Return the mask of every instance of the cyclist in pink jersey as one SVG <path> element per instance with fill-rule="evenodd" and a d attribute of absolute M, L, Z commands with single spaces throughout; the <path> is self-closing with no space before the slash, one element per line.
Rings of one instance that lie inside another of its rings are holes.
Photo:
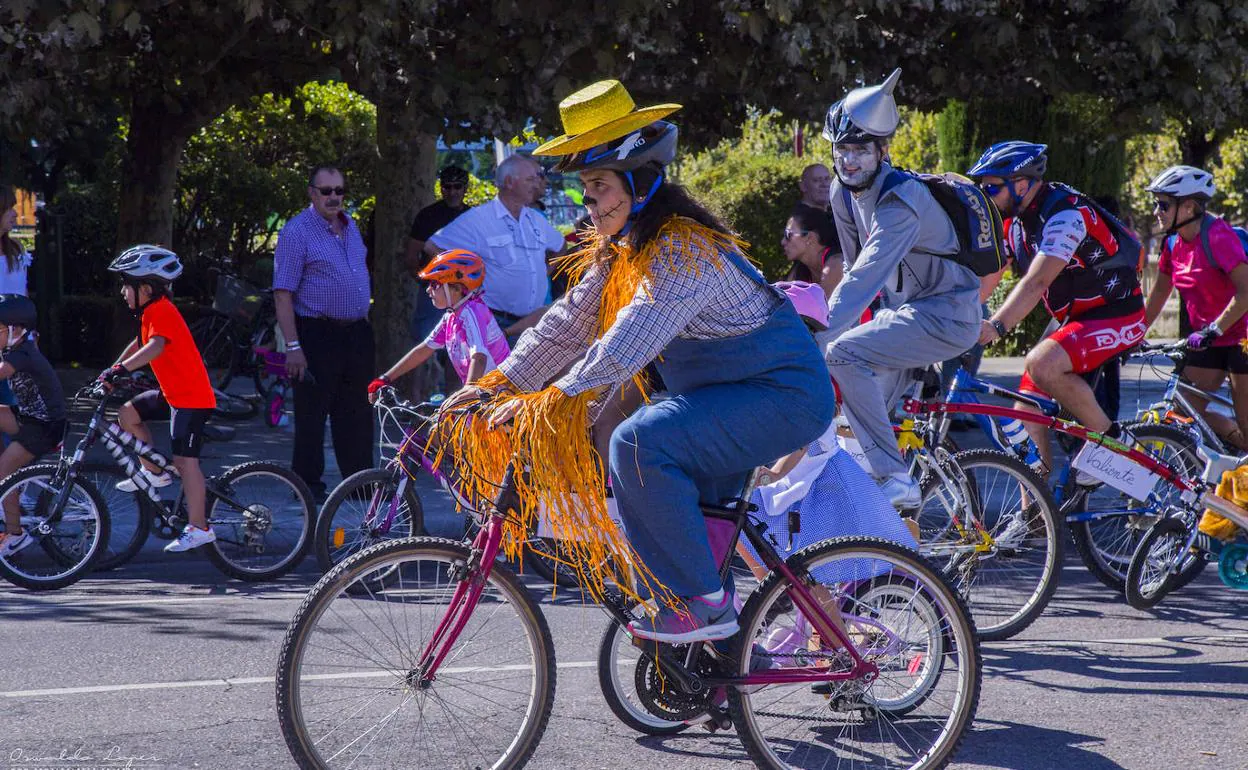
<path fill-rule="evenodd" d="M 369 399 L 375 401 L 378 390 L 423 363 L 439 349 L 445 349 L 456 372 L 465 385 L 473 383 L 504 360 L 510 352 L 505 336 L 479 292 L 484 280 L 485 266 L 479 256 L 467 250 L 457 249 L 440 253 L 420 274 L 420 278 L 427 282 L 426 289 L 435 307 L 446 312 L 427 338 L 410 351 L 386 372 L 372 381 L 368 387 Z"/>
<path fill-rule="evenodd" d="M 1224 440 L 1242 450 L 1248 450 L 1248 356 L 1242 348 L 1248 330 L 1248 256 L 1236 233 L 1226 221 L 1204 210 L 1215 192 L 1212 174 L 1190 166 L 1173 166 L 1162 171 L 1146 189 L 1155 195 L 1155 212 L 1159 224 L 1167 233 L 1158 263 L 1158 275 L 1145 306 L 1146 323 L 1151 324 L 1160 314 L 1173 289 L 1177 288 L 1195 331 L 1186 338 L 1189 350 L 1182 375 L 1204 391 L 1217 391 L 1229 373 L 1235 420 L 1208 410 L 1204 400 L 1192 399 L 1206 421 Z"/>

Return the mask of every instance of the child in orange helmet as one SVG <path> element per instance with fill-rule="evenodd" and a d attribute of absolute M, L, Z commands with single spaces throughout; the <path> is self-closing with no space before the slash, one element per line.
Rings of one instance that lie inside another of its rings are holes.
<path fill-rule="evenodd" d="M 439 253 L 418 276 L 427 283 L 425 288 L 435 307 L 446 312 L 428 337 L 405 355 L 386 372 L 372 381 L 368 387 L 369 401 L 375 401 L 378 390 L 423 363 L 439 349 L 445 349 L 456 372 L 465 384 L 471 384 L 506 358 L 510 351 L 505 335 L 480 295 L 485 273 L 484 263 L 475 253 L 461 248 Z"/>

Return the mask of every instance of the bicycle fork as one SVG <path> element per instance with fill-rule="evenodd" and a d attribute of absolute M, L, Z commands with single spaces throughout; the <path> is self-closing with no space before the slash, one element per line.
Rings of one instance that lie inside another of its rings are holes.
<path fill-rule="evenodd" d="M 505 525 L 504 511 L 519 510 L 519 500 L 514 490 L 513 471 L 509 468 L 502 484 L 503 489 L 494 510 L 473 541 L 468 561 L 462 564 L 456 563 L 449 570 L 451 579 L 458 582 L 447 610 L 408 676 L 408 683 L 418 689 L 427 689 L 436 677 L 438 669 L 445 659 L 477 606 L 489 575 L 501 546 Z"/>

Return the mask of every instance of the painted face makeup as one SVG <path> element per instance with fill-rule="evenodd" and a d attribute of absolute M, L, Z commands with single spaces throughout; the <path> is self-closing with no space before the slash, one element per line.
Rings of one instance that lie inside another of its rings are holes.
<path fill-rule="evenodd" d="M 879 155 L 875 144 L 842 144 L 833 146 L 833 160 L 836 173 L 842 183 L 851 188 L 860 188 L 870 184 L 879 168 Z"/>

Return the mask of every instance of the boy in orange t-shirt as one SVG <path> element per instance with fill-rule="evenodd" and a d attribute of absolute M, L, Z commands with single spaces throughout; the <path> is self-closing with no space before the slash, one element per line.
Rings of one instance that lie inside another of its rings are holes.
<path fill-rule="evenodd" d="M 169 419 L 172 441 L 172 461 L 182 481 L 189 521 L 181 535 L 163 550 L 178 553 L 213 542 L 217 538 L 206 521 L 206 487 L 199 461 L 204 425 L 216 403 L 209 376 L 184 319 L 169 298 L 171 283 L 182 273 L 182 266 L 175 253 L 156 246 L 140 245 L 126 250 L 110 264 L 108 271 L 121 274 L 123 299 L 140 320 L 140 335 L 125 348 L 115 364 L 99 376 L 102 382 L 112 383 L 149 363 L 161 388 L 137 395 L 118 411 L 118 422 L 125 431 L 150 444 L 152 437 L 144 421 Z M 169 474 L 145 461 L 141 472 L 153 487 L 163 487 L 173 482 Z M 138 487 L 131 479 L 116 484 L 120 491 L 135 491 Z"/>

